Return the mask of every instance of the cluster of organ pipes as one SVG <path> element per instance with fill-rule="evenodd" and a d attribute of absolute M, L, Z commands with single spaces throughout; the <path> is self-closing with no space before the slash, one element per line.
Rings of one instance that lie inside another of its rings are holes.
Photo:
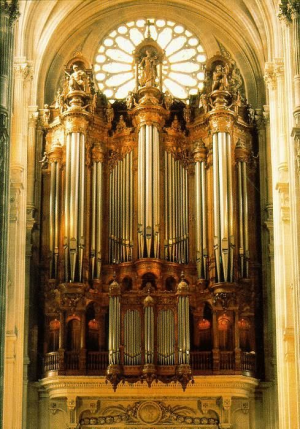
<path fill-rule="evenodd" d="M 165 209 L 165 259 L 172 262 L 176 262 L 184 264 L 188 262 L 189 256 L 188 248 L 189 244 L 188 235 L 188 178 L 187 171 L 179 160 L 175 160 L 171 153 L 165 152 Z"/>
<path fill-rule="evenodd" d="M 122 262 L 128 262 L 132 260 L 133 238 L 133 178 L 132 167 L 133 151 L 127 153 L 123 159 L 118 161 L 110 173 L 109 183 L 110 187 L 109 208 L 109 262 L 115 264 Z"/>
<path fill-rule="evenodd" d="M 214 245 L 216 265 L 216 282 L 233 282 L 234 237 L 233 232 L 233 207 L 231 153 L 231 137 L 229 133 L 223 132 L 218 132 L 213 134 L 213 191 L 214 213 Z"/>
<path fill-rule="evenodd" d="M 139 128 L 138 143 L 138 252 L 139 258 L 148 257 L 159 258 L 159 247 L 160 209 L 159 174 L 159 132 L 156 126 L 152 125 L 144 125 Z"/>
<path fill-rule="evenodd" d="M 85 110 L 91 100 L 83 90 L 71 91 L 64 97 L 69 107 L 61 113 L 54 107 L 53 122 L 48 124 L 47 149 L 49 164 L 44 170 L 43 179 L 50 194 L 42 221 L 49 232 L 42 244 L 45 267 L 50 259 L 48 290 L 55 287 L 60 295 L 56 303 L 48 308 L 47 320 L 52 316 L 53 308 L 59 308 L 58 320 L 75 316 L 81 320 L 81 334 L 84 339 L 85 318 L 92 314 L 87 311 L 88 304 L 95 306 L 93 316 L 102 330 L 107 322 L 104 315 L 108 313 L 108 375 L 114 376 L 113 367 L 119 367 L 120 374 L 133 374 L 144 377 L 163 377 L 171 368 L 155 368 L 155 366 L 185 366 L 189 380 L 190 350 L 202 344 L 190 344 L 190 322 L 194 323 L 193 332 L 198 329 L 195 314 L 200 315 L 209 300 L 215 320 L 212 324 L 214 345 L 218 343 L 216 314 L 232 292 L 239 280 L 251 277 L 254 263 L 249 269 L 249 255 L 253 248 L 253 243 L 249 236 L 249 221 L 248 210 L 255 207 L 253 193 L 248 195 L 247 166 L 251 145 L 251 126 L 230 103 L 235 100 L 229 92 L 216 90 L 206 94 L 212 102 L 205 106 L 191 104 L 192 116 L 187 120 L 184 103 L 168 104 L 157 86 L 139 88 L 134 95 L 134 103 L 127 104 L 126 123 L 122 128 L 117 121 L 124 104 L 95 103 L 94 110 Z M 179 273 L 183 268 L 191 286 L 177 284 Z M 113 269 L 122 283 L 122 288 L 116 281 L 110 282 Z M 174 114 L 176 108 L 183 128 L 178 128 Z M 104 343 L 101 338 L 96 352 L 103 353 Z M 108 109 L 113 110 L 116 118 L 109 121 Z M 122 365 L 140 368 L 123 369 Z M 235 264 L 239 260 L 238 277 Z M 218 293 L 223 302 L 218 305 Z M 237 355 L 236 368 L 241 363 Z M 215 368 L 220 365 L 216 356 Z M 147 279 L 151 286 L 146 291 Z M 61 321 L 61 330 L 66 329 Z"/>
<path fill-rule="evenodd" d="M 85 237 L 84 228 L 86 215 L 85 208 L 85 183 L 86 179 L 85 166 L 85 134 L 78 132 L 67 134 L 66 145 L 66 158 L 65 181 L 65 218 L 64 241 L 65 267 L 65 282 L 82 281 L 82 276 L 83 258 L 85 243 Z"/>
<path fill-rule="evenodd" d="M 157 322 L 157 346 L 158 364 L 163 365 L 175 365 L 175 326 L 174 313 L 170 310 L 161 310 L 158 315 Z"/>
<path fill-rule="evenodd" d="M 141 319 L 138 310 L 127 310 L 124 317 L 124 365 L 137 365 L 141 364 Z"/>

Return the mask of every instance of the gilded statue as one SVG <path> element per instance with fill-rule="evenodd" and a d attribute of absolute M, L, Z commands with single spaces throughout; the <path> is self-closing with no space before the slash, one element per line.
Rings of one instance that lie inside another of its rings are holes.
<path fill-rule="evenodd" d="M 170 95 L 169 91 L 166 91 L 164 97 L 164 103 L 167 110 L 170 110 L 170 108 L 173 102 L 173 98 L 171 94 Z"/>
<path fill-rule="evenodd" d="M 107 122 L 110 123 L 113 121 L 114 117 L 114 111 L 110 102 L 107 102 L 106 115 Z"/>
<path fill-rule="evenodd" d="M 48 168 L 49 159 L 48 158 L 47 152 L 44 152 L 43 154 L 43 158 L 38 162 L 41 163 L 41 168 L 44 169 Z"/>
<path fill-rule="evenodd" d="M 229 85 L 228 82 L 228 77 L 229 71 L 228 66 L 227 64 L 224 68 L 221 64 L 217 65 L 213 73 L 213 78 L 212 91 L 219 90 L 224 90 L 224 91 L 228 90 Z"/>
<path fill-rule="evenodd" d="M 134 96 L 132 91 L 130 91 L 127 96 L 126 99 L 126 103 L 127 109 L 132 109 L 134 107 L 135 103 L 135 101 Z"/>
<path fill-rule="evenodd" d="M 82 70 L 78 68 L 80 67 L 76 64 L 72 65 L 73 71 L 69 77 L 69 81 L 68 85 L 70 91 L 75 91 L 77 90 L 82 91 L 86 91 L 87 78 L 86 73 Z"/>
<path fill-rule="evenodd" d="M 199 108 L 203 108 L 204 113 L 207 113 L 209 108 L 208 96 L 207 95 L 203 93 L 202 95 L 201 93 L 200 99 Z"/>
<path fill-rule="evenodd" d="M 146 54 L 141 61 L 139 65 L 142 71 L 142 75 L 140 81 L 140 85 L 143 86 L 155 86 L 155 82 L 157 75 L 157 57 L 155 56 L 151 56 L 151 52 L 148 50 L 146 50 Z"/>

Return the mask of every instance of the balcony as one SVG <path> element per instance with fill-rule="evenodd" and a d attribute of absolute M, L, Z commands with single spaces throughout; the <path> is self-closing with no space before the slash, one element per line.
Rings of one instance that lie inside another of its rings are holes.
<path fill-rule="evenodd" d="M 60 351 L 48 353 L 45 357 L 44 362 L 44 373 L 46 377 L 57 375 L 106 375 L 106 370 L 108 366 L 108 352 L 104 351 L 88 351 L 84 350 L 78 351 L 66 351 L 60 350 Z M 218 351 L 213 353 L 212 351 L 192 351 L 190 354 L 190 364 L 192 369 L 193 375 L 209 375 L 240 374 L 255 377 L 256 357 L 254 353 L 241 352 L 239 355 L 232 351 Z M 129 373 L 138 376 L 142 370 L 142 364 L 134 367 L 129 366 L 124 367 L 124 373 Z M 157 372 L 170 375 L 175 372 L 176 366 L 173 365 L 169 366 L 159 366 Z"/>

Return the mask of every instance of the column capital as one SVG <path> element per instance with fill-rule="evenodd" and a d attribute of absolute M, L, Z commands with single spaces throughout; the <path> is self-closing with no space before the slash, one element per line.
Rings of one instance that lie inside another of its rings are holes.
<path fill-rule="evenodd" d="M 18 0 L 0 0 L 0 13 L 2 14 L 6 14 L 9 18 L 9 23 L 11 27 L 14 23 L 15 21 L 20 16 L 19 9 L 19 5 Z"/>
<path fill-rule="evenodd" d="M 274 68 L 274 63 L 272 62 L 267 62 L 265 65 L 265 70 L 264 79 L 270 91 L 271 90 L 275 90 L 277 86 L 276 76 Z"/>
<path fill-rule="evenodd" d="M 279 20 L 286 24 L 292 23 L 291 22 L 291 13 L 289 5 L 287 2 L 281 2 L 279 5 L 279 11 L 277 17 L 278 15 Z"/>
<path fill-rule="evenodd" d="M 290 0 L 289 7 L 291 18 L 293 20 L 300 17 L 300 0 Z"/>

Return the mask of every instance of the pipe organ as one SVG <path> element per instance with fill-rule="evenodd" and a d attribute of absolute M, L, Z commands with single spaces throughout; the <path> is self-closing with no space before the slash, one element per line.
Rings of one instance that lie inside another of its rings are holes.
<path fill-rule="evenodd" d="M 44 375 L 94 374 L 105 375 L 115 389 L 120 381 L 146 381 L 150 386 L 153 380 L 165 382 L 179 381 L 184 389 L 192 378 L 203 373 L 256 375 L 256 307 L 254 297 L 259 284 L 260 270 L 256 252 L 258 219 L 255 195 L 256 166 L 251 154 L 255 146 L 255 134 L 248 113 L 246 101 L 236 87 L 232 74 L 234 65 L 219 54 L 209 60 L 206 67 L 206 85 L 201 94 L 191 96 L 188 104 L 168 98 L 162 91 L 162 66 L 164 53 L 154 40 L 147 38 L 137 47 L 134 55 L 137 87 L 126 108 L 124 102 L 111 102 L 94 89 L 92 71 L 83 56 L 72 58 L 66 68 L 67 74 L 65 85 L 50 109 L 50 121 L 44 122 L 46 155 L 42 161 L 43 184 L 42 259 L 45 326 Z M 148 67 L 157 67 L 156 74 L 144 68 L 143 79 L 139 81 L 139 67 L 146 55 L 148 60 L 152 56 L 159 62 Z M 54 324 L 59 332 L 59 341 L 50 341 Z M 79 336 L 78 341 L 67 339 Z"/>

